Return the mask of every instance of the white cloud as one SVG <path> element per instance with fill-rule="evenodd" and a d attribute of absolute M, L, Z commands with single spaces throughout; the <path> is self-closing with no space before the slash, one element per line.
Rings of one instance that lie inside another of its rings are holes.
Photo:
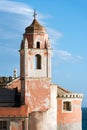
<path fill-rule="evenodd" d="M 18 32 L 23 33 L 24 29 L 27 25 L 31 24 L 31 22 L 33 18 L 34 9 L 28 5 L 24 3 L 20 2 L 17 2 L 9 0 L 0 0 L 0 13 L 5 12 L 6 14 L 5 16 L 4 14 L 0 22 L 0 37 L 7 39 L 12 39 L 12 38 L 17 36 Z M 37 14 L 37 20 L 38 18 L 40 22 L 43 23 L 41 19 L 46 18 L 51 16 L 49 15 L 44 15 L 39 12 Z M 13 33 L 12 31 L 17 31 Z M 2 35 L 5 34 L 4 36 Z M 10 30 L 9 28 L 10 26 Z"/>
<path fill-rule="evenodd" d="M 28 5 L 24 3 L 20 2 L 17 2 L 9 0 L 0 0 L 0 11 L 5 12 L 17 14 L 26 16 L 31 19 L 33 15 L 34 11 L 34 9 Z M 38 15 L 36 16 L 40 19 L 51 17 L 51 15 L 44 15 L 39 12 L 37 13 Z"/>
<path fill-rule="evenodd" d="M 77 56 L 77 59 L 82 60 L 83 58 L 81 56 Z"/>
<path fill-rule="evenodd" d="M 67 60 L 65 59 L 69 59 L 73 56 L 72 55 L 70 52 L 61 50 L 57 50 L 59 51 L 55 51 L 56 53 L 64 59 Z"/>
<path fill-rule="evenodd" d="M 59 40 L 63 37 L 63 33 L 55 30 L 53 29 L 47 28 L 49 36 L 50 36 L 50 41 L 53 48 L 53 50 L 52 55 L 54 59 L 55 56 L 57 60 L 58 58 L 58 62 L 56 59 L 56 63 L 64 62 L 77 63 L 81 63 L 83 59 L 81 56 L 74 56 L 74 54 L 72 54 L 72 53 L 65 50 L 60 50 L 59 47 Z"/>
<path fill-rule="evenodd" d="M 75 56 L 71 53 L 67 51 L 61 50 L 54 50 L 54 55 L 52 56 L 56 56 L 56 59 L 58 56 L 58 61 L 59 59 L 58 64 L 59 62 L 60 61 L 61 62 L 62 61 L 74 63 L 76 63 L 80 62 L 84 59 L 80 56 Z"/>
<path fill-rule="evenodd" d="M 19 35 L 23 33 L 24 30 L 23 30 L 26 25 L 29 24 L 29 20 L 30 22 L 33 14 L 33 9 L 25 4 L 21 2 L 16 2 L 9 0 L 0 0 L 0 13 L 2 14 L 3 11 L 4 13 L 4 14 L 0 21 L 0 34 L 1 40 L 2 38 L 5 42 L 6 39 L 11 39 L 11 41 L 13 37 L 13 39 L 17 38 L 16 39 L 20 36 L 18 36 L 19 33 Z"/>
<path fill-rule="evenodd" d="M 28 15 L 29 16 L 32 12 L 33 14 L 33 9 L 29 7 L 25 4 L 20 2 L 16 2 L 8 0 L 0 0 L 0 11 L 12 13 L 24 15 Z"/>
<path fill-rule="evenodd" d="M 57 43 L 57 47 L 58 46 L 58 42 L 61 37 L 62 39 L 63 33 L 53 29 L 49 28 L 47 28 L 48 33 L 50 38 L 50 41 L 53 47 L 55 47 Z"/>

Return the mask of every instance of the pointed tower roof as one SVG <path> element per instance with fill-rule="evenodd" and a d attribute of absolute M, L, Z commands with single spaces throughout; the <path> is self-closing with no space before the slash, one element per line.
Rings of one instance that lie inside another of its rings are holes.
<path fill-rule="evenodd" d="M 42 32 L 46 32 L 45 26 L 44 28 L 41 24 L 40 26 L 40 23 L 35 19 L 34 19 L 31 25 L 25 28 L 25 33 L 36 33 L 40 32 L 38 33 Z"/>

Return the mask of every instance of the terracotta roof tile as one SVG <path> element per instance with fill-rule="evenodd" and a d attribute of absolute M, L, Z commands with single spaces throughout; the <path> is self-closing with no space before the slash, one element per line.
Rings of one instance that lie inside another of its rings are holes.
<path fill-rule="evenodd" d="M 36 19 L 34 19 L 31 25 L 27 27 L 26 26 L 25 33 L 29 33 L 40 32 L 38 31 L 42 32 L 45 32 L 46 31 L 44 27 L 41 25 L 39 23 Z"/>

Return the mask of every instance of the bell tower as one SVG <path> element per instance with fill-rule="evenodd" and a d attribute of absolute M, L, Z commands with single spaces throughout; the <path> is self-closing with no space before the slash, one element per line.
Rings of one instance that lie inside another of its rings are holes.
<path fill-rule="evenodd" d="M 49 41 L 48 35 L 44 27 L 39 24 L 36 19 L 34 19 L 31 25 L 26 28 L 25 31 L 23 38 L 23 40 L 21 44 L 21 50 L 24 50 L 24 53 L 22 57 L 21 56 L 22 61 L 20 62 L 22 62 L 20 68 L 21 66 L 21 76 L 23 77 L 34 78 L 32 77 L 36 78 L 47 77 L 51 78 L 51 51 Z M 24 61 L 24 66 L 23 64 Z"/>
<path fill-rule="evenodd" d="M 36 19 L 36 12 L 34 12 L 34 17 L 33 21 L 31 25 L 25 28 L 25 33 L 23 34 L 23 38 L 20 49 L 20 68 L 21 84 L 22 88 L 21 95 L 22 104 L 29 104 L 30 100 L 32 100 L 31 96 L 31 92 L 33 96 L 33 90 L 34 92 L 34 98 L 36 98 L 36 100 L 40 100 L 38 98 L 42 95 L 39 95 L 39 96 L 35 94 L 35 91 L 39 91 L 43 93 L 45 91 L 47 92 L 43 94 L 43 99 L 43 101 L 45 97 L 44 96 L 48 96 L 46 97 L 49 98 L 49 92 L 50 94 L 49 89 L 51 78 L 51 50 L 48 35 L 45 28 L 41 25 L 39 23 Z M 42 102 L 42 107 L 43 105 L 42 101 L 41 99 L 39 106 Z M 47 108 L 49 106 L 49 102 L 48 104 Z M 42 109 L 42 108 L 40 105 L 39 107 Z"/>

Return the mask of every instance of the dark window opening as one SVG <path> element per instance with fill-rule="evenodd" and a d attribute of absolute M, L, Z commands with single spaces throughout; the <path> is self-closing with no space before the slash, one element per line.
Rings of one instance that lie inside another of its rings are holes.
<path fill-rule="evenodd" d="M 7 121 L 0 121 L 0 130 L 7 130 Z"/>
<path fill-rule="evenodd" d="M 35 54 L 35 69 L 41 69 L 41 57 L 38 53 L 36 56 Z"/>
<path fill-rule="evenodd" d="M 71 111 L 71 102 L 70 101 L 66 101 L 64 102 L 63 103 L 63 110 L 66 111 Z"/>
<path fill-rule="evenodd" d="M 37 42 L 36 47 L 36 48 L 40 48 L 40 42 Z"/>
<path fill-rule="evenodd" d="M 45 43 L 44 48 L 47 49 L 47 45 L 45 40 Z"/>

